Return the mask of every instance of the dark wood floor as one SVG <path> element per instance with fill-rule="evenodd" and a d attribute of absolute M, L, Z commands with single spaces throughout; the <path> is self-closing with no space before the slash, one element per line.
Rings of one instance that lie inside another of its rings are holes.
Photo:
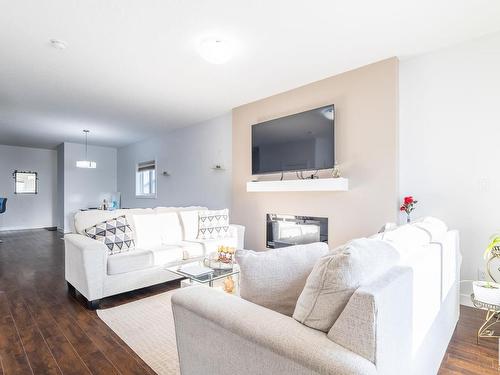
<path fill-rule="evenodd" d="M 0 236 L 4 241 L 0 246 L 0 374 L 155 374 L 152 370 L 115 334 L 97 317 L 96 313 L 83 307 L 83 302 L 68 296 L 64 276 L 64 244 L 58 232 L 41 231 L 0 232 Z M 178 281 L 102 300 L 101 308 L 107 308 L 178 287 Z"/>
<path fill-rule="evenodd" d="M 95 313 L 84 308 L 81 301 L 68 296 L 64 279 L 64 258 L 63 243 L 58 232 L 41 231 L 0 232 L 0 236 L 5 242 L 0 245 L 0 374 L 153 374 L 152 370 L 116 335 L 99 319 Z M 460 320 L 441 367 L 440 374 L 498 374 L 498 340 L 481 340 L 480 345 L 476 345 L 475 333 L 482 321 L 483 313 L 467 307 L 462 307 Z M 101 307 L 106 308 L 176 288 L 179 284 L 175 282 L 121 295 L 103 300 Z"/>

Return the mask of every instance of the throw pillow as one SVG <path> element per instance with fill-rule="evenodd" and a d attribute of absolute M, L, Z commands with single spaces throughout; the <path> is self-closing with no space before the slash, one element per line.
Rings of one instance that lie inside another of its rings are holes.
<path fill-rule="evenodd" d="M 430 242 L 443 242 L 447 232 L 448 232 L 448 227 L 444 222 L 439 219 L 432 217 L 427 217 L 414 221 L 412 225 L 427 232 L 430 238 Z"/>
<path fill-rule="evenodd" d="M 363 238 L 354 240 L 335 250 L 318 260 L 308 278 L 305 286 L 299 297 L 293 314 L 293 318 L 309 327 L 326 332 L 331 328 L 354 292 L 358 287 L 370 282 L 396 264 L 399 260 L 399 253 L 391 244 L 380 240 Z"/>
<path fill-rule="evenodd" d="M 156 215 L 160 223 L 161 235 L 162 244 L 173 245 L 182 242 L 182 229 L 177 212 L 168 212 L 164 213 L 160 213 Z"/>
<path fill-rule="evenodd" d="M 160 247 L 162 244 L 162 234 L 161 221 L 157 214 L 146 214 L 144 215 L 133 215 L 133 219 L 135 230 L 135 236 L 137 243 L 137 248 L 142 249 L 151 249 Z"/>
<path fill-rule="evenodd" d="M 95 225 L 89 228 L 85 229 L 85 234 L 89 237 L 104 243 L 108 248 L 108 255 L 111 255 L 128 251 L 134 249 L 135 245 L 133 238 L 133 232 L 128 224 L 125 216 L 120 216 Z"/>
<path fill-rule="evenodd" d="M 213 210 L 199 211 L 198 216 L 198 234 L 197 239 L 205 240 L 216 239 L 224 238 L 228 236 L 229 232 L 229 217 L 228 208 L 223 210 Z"/>
<path fill-rule="evenodd" d="M 328 252 L 328 245 L 322 242 L 274 249 L 263 252 L 257 252 L 249 250 L 237 250 L 235 256 L 240 268 L 240 294 L 242 298 L 280 313 L 291 316 L 298 298 L 306 282 L 308 276 L 317 260 Z"/>

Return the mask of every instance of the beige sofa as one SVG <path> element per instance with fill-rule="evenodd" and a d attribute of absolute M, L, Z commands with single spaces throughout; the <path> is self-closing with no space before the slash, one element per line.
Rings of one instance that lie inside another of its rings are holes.
<path fill-rule="evenodd" d="M 74 219 L 76 234 L 65 234 L 65 277 L 71 292 L 78 291 L 89 301 L 89 308 L 96 308 L 102 298 L 180 278 L 164 268 L 200 259 L 215 251 L 219 245 L 243 248 L 244 234 L 244 226 L 230 225 L 229 237 L 215 240 L 198 240 L 198 212 L 207 209 L 203 207 L 160 207 L 152 209 L 125 209 L 113 211 L 105 211 L 95 210 L 78 212 Z M 109 255 L 106 247 L 103 243 L 86 236 L 84 230 L 94 225 L 124 214 L 134 233 L 136 248 L 127 252 Z M 135 221 L 143 223 L 140 227 Z"/>

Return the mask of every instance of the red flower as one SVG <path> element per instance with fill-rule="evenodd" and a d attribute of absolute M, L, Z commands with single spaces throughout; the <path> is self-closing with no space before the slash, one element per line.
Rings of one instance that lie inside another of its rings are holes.
<path fill-rule="evenodd" d="M 403 206 L 401 206 L 400 209 L 400 211 L 405 211 L 405 207 Z"/>
<path fill-rule="evenodd" d="M 413 197 L 411 196 L 406 196 L 408 197 L 404 197 L 404 204 L 407 205 L 408 205 L 414 202 Z"/>

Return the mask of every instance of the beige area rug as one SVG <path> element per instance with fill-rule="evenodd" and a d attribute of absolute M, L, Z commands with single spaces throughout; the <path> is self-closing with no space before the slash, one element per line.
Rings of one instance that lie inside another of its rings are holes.
<path fill-rule="evenodd" d="M 176 375 L 180 373 L 176 343 L 173 315 L 171 307 L 171 296 L 175 290 L 104 310 L 97 310 L 98 316 L 136 353 L 159 375 Z"/>

